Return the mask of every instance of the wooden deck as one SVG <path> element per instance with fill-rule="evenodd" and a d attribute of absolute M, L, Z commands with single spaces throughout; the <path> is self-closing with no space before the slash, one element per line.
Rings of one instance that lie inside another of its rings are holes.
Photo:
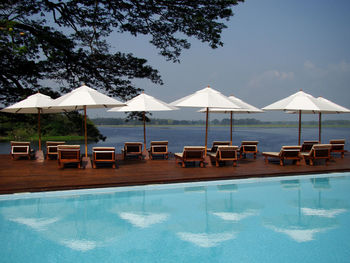
<path fill-rule="evenodd" d="M 178 164 L 176 164 L 174 158 L 167 160 L 139 160 L 117 161 L 117 168 L 106 167 L 94 169 L 80 169 L 71 167 L 60 169 L 56 160 L 46 160 L 40 163 L 34 160 L 11 160 L 10 155 L 0 155 L 0 194 L 47 191 L 89 188 L 123 186 L 185 182 L 230 179 L 264 177 L 307 174 L 314 173 L 325 173 L 350 171 L 350 155 L 348 152 L 343 159 L 337 157 L 326 165 L 322 162 L 318 163 L 314 166 L 307 165 L 303 162 L 299 166 L 291 164 L 280 166 L 278 162 L 266 164 L 260 154 L 256 160 L 249 158 L 238 161 L 237 167 L 233 167 L 229 163 L 222 167 L 208 166 L 206 168 L 194 167 L 183 168 Z"/>

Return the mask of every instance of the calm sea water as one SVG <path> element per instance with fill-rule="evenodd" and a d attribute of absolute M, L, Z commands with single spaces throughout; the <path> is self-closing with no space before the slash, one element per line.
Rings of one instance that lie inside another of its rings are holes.
<path fill-rule="evenodd" d="M 0 261 L 16 263 L 31 262 L 85 262 L 177 262 L 254 262 L 265 263 L 290 262 L 325 263 L 350 262 L 350 173 L 342 174 L 256 179 L 156 186 L 57 192 L 0 196 Z"/>
<path fill-rule="evenodd" d="M 297 128 L 234 128 L 233 137 L 233 145 L 240 145 L 242 140 L 259 140 L 259 151 L 279 151 L 282 145 L 297 145 L 298 136 L 298 132 Z M 147 146 L 151 140 L 165 140 L 169 141 L 169 152 L 181 152 L 184 146 L 204 145 L 205 141 L 205 127 L 147 127 Z M 90 142 L 88 146 L 89 153 L 93 146 L 114 146 L 120 152 L 125 142 L 129 141 L 138 141 L 143 142 L 143 127 L 120 128 L 118 127 L 101 127 L 100 125 L 99 129 L 103 135 L 107 137 L 106 141 L 97 143 Z M 327 143 L 331 139 L 347 139 L 346 149 L 350 150 L 350 128 L 323 128 L 322 133 L 322 142 Z M 230 140 L 230 131 L 229 127 L 210 127 L 208 134 L 208 145 L 210 146 L 214 140 L 219 141 L 225 141 Z M 301 141 L 306 140 L 318 140 L 318 128 L 303 128 Z M 9 142 L 4 142 L 0 144 L 0 153 L 9 153 L 10 149 Z M 77 142 L 68 142 L 71 144 L 75 143 L 83 145 L 83 141 Z M 37 147 L 37 143 L 33 144 L 33 148 Z"/>

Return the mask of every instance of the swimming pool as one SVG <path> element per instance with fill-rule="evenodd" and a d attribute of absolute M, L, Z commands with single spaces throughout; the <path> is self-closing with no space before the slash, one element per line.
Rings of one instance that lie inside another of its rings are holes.
<path fill-rule="evenodd" d="M 329 175 L 305 176 L 239 180 L 153 186 L 86 190 L 10 195 L 0 196 L 0 262 L 294 262 L 350 262 L 350 172 Z"/>

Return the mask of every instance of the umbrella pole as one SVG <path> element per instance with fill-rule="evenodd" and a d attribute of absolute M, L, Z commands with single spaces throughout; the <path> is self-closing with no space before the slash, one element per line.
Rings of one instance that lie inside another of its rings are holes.
<path fill-rule="evenodd" d="M 321 121 L 322 123 L 321 118 L 321 111 L 319 114 L 319 143 L 321 143 Z"/>
<path fill-rule="evenodd" d="M 300 145 L 301 133 L 301 110 L 299 110 L 299 124 L 298 139 L 298 145 Z"/>
<path fill-rule="evenodd" d="M 40 121 L 41 115 L 40 117 L 41 111 L 41 109 L 38 109 L 38 138 L 39 142 L 38 140 L 39 146 L 39 150 L 40 152 L 42 148 L 41 147 L 41 126 Z"/>
<path fill-rule="evenodd" d="M 84 120 L 85 136 L 85 157 L 88 157 L 87 152 L 87 119 L 86 114 L 87 116 L 86 111 L 86 104 L 84 107 Z"/>
<path fill-rule="evenodd" d="M 233 125 L 233 113 L 231 110 L 230 115 L 230 145 L 232 145 L 232 139 Z"/>
<path fill-rule="evenodd" d="M 145 115 L 145 111 L 143 111 L 143 124 L 144 138 L 144 150 L 146 150 L 146 128 L 145 121 L 146 123 Z"/>
<path fill-rule="evenodd" d="M 207 145 L 208 129 L 208 121 L 209 113 L 209 109 L 207 106 L 206 111 L 206 127 L 205 142 L 205 157 L 207 154 Z"/>

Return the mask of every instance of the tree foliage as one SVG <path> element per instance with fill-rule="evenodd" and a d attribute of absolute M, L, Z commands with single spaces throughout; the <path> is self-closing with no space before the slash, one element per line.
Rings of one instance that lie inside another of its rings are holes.
<path fill-rule="evenodd" d="M 84 117 L 76 112 L 68 112 L 70 113 L 58 114 L 45 114 L 41 115 L 41 130 L 42 136 L 84 136 Z M 37 129 L 38 123 L 38 116 L 34 114 L 18 114 L 4 113 L 0 115 L 0 137 L 4 137 L 13 140 L 30 140 L 30 138 L 38 138 L 38 133 Z M 105 140 L 105 138 L 99 131 L 93 123 L 88 118 L 87 125 L 87 131 L 89 139 L 97 141 L 101 140 Z"/>
<path fill-rule="evenodd" d="M 223 23 L 233 15 L 232 7 L 243 0 L 62 0 L 3 0 L 0 4 L 0 61 L 1 65 L 0 82 L 0 102 L 7 105 L 22 99 L 38 90 L 47 94 L 55 87 L 56 91 L 65 92 L 77 87 L 83 83 L 104 91 L 108 94 L 123 99 L 129 99 L 142 91 L 133 84 L 132 80 L 136 78 L 143 78 L 148 79 L 155 84 L 163 84 L 158 71 L 147 64 L 145 59 L 136 57 L 129 53 L 112 52 L 107 40 L 110 35 L 116 33 L 128 33 L 134 36 L 145 35 L 150 36 L 150 43 L 158 49 L 160 54 L 168 60 L 178 62 L 182 50 L 190 48 L 189 36 L 208 43 L 210 47 L 215 48 L 223 45 L 221 38 L 222 30 L 227 26 Z"/>

